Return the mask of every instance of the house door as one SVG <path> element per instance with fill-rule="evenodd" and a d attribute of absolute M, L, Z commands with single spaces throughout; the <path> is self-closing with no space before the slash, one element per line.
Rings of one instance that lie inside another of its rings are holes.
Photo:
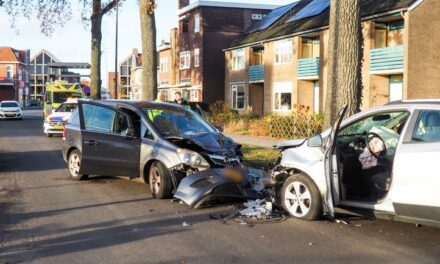
<path fill-rule="evenodd" d="M 264 93 L 264 84 L 250 84 L 249 87 L 249 104 L 252 108 L 252 112 L 263 116 Z"/>
<path fill-rule="evenodd" d="M 403 76 L 399 75 L 395 76 L 390 76 L 389 87 L 389 100 L 390 102 L 400 100 L 404 99 L 403 98 Z"/>

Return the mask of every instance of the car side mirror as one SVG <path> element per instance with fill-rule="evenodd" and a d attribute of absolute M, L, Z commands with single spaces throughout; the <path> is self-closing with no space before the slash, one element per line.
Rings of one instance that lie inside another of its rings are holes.
<path fill-rule="evenodd" d="M 321 135 L 318 135 L 314 136 L 308 139 L 308 147 L 321 147 L 323 145 L 323 141 Z"/>
<path fill-rule="evenodd" d="M 215 125 L 214 127 L 220 132 L 223 132 L 223 127 Z"/>

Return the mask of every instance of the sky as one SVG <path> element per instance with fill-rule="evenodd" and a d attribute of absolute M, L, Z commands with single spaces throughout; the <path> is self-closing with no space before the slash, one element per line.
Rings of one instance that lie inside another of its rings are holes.
<path fill-rule="evenodd" d="M 10 46 L 17 49 L 31 49 L 31 57 L 41 50 L 46 49 L 63 62 L 90 62 L 90 27 L 83 24 L 80 17 L 81 9 L 77 4 L 78 0 L 72 0 L 73 18 L 63 27 L 58 27 L 52 35 L 48 37 L 40 33 L 39 22 L 35 19 L 18 18 L 16 24 L 16 30 L 12 29 L 7 14 L 0 8 L 0 46 Z M 122 7 L 119 11 L 119 36 L 118 61 L 122 60 L 132 52 L 133 48 L 137 48 L 141 53 L 140 24 L 137 0 L 125 0 Z M 114 71 L 115 41 L 115 14 L 114 12 L 104 17 L 102 25 L 102 48 L 103 52 L 102 59 L 102 74 L 103 86 L 107 87 L 107 71 Z M 159 45 L 162 39 L 168 41 L 170 29 L 177 26 L 177 0 L 157 0 L 158 6 L 156 12 L 157 41 Z M 293 2 L 295 0 L 220 0 L 224 2 L 235 2 L 282 5 Z"/>

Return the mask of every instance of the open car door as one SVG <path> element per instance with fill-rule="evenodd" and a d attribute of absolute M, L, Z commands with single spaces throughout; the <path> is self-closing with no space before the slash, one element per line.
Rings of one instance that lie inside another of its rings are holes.
<path fill-rule="evenodd" d="M 346 113 L 348 107 L 346 104 L 339 112 L 335 122 L 329 135 L 327 143 L 327 148 L 325 152 L 325 173 L 327 190 L 325 200 L 325 202 L 328 208 L 330 216 L 333 218 L 334 216 L 334 207 L 339 204 L 340 197 L 339 178 L 338 167 L 337 167 L 336 144 L 337 132 L 338 132 L 342 121 Z"/>

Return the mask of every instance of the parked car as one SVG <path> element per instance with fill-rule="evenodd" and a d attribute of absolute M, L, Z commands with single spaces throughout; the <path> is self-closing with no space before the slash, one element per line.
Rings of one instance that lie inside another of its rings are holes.
<path fill-rule="evenodd" d="M 46 117 L 43 126 L 44 132 L 48 137 L 52 137 L 55 134 L 62 134 L 64 129 L 65 124 L 70 117 L 72 112 L 76 109 L 77 105 L 77 99 L 73 98 L 63 103 L 57 108 L 53 110 L 51 114 Z"/>
<path fill-rule="evenodd" d="M 359 113 L 343 121 L 345 108 L 341 110 L 338 119 L 333 128 L 306 140 L 295 140 L 282 143 L 276 147 L 281 150 L 281 157 L 278 165 L 274 168 L 272 176 L 274 181 L 278 201 L 287 213 L 294 217 L 309 220 L 316 220 L 322 215 L 324 204 L 331 216 L 334 216 L 335 206 L 356 209 L 365 209 L 379 216 L 405 221 L 431 225 L 440 225 L 440 180 L 437 163 L 440 159 L 440 100 L 424 101 L 399 101 Z"/>
<path fill-rule="evenodd" d="M 241 147 L 223 134 L 217 129 L 191 110 L 176 104 L 155 102 L 117 101 L 87 101 L 79 100 L 77 109 L 73 113 L 64 130 L 63 153 L 71 179 L 80 180 L 92 175 L 128 176 L 132 178 L 139 178 L 150 185 L 153 196 L 160 199 L 170 197 L 176 189 L 182 178 L 195 172 L 204 170 L 208 168 L 220 168 L 228 166 L 239 166 L 242 158 Z"/>
<path fill-rule="evenodd" d="M 0 119 L 22 119 L 22 111 L 20 106 L 18 102 L 16 101 L 4 101 L 0 102 Z"/>

